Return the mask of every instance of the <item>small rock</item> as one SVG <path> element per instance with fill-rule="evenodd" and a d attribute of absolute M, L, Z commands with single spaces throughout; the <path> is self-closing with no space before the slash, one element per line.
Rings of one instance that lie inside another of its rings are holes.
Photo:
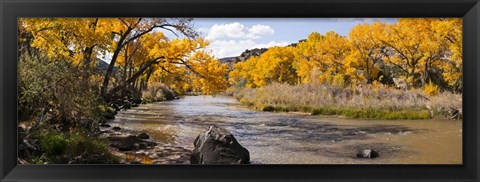
<path fill-rule="evenodd" d="M 137 136 L 139 139 L 149 139 L 150 138 L 148 134 L 146 133 L 142 133 Z"/>
<path fill-rule="evenodd" d="M 105 119 L 115 119 L 115 117 L 113 113 L 106 113 L 103 115 Z"/>
<path fill-rule="evenodd" d="M 126 100 L 124 100 L 123 103 L 123 107 L 126 111 L 126 109 L 130 109 L 132 107 L 132 103 L 130 101 Z"/>
<path fill-rule="evenodd" d="M 357 158 L 375 158 L 379 156 L 379 153 L 376 151 L 372 149 L 367 149 L 362 151 L 361 151 L 357 153 Z"/>
<path fill-rule="evenodd" d="M 103 123 L 99 125 L 101 126 L 99 127 L 112 127 L 108 124 Z"/>
<path fill-rule="evenodd" d="M 139 143 L 138 146 L 139 149 L 146 149 L 147 148 L 147 144 L 143 143 Z"/>

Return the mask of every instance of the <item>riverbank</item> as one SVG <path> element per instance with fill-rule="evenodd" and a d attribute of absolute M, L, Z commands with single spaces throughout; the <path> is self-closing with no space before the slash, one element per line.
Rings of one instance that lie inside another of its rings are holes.
<path fill-rule="evenodd" d="M 98 111 L 95 118 L 83 118 L 84 122 L 90 125 L 83 125 L 67 129 L 57 124 L 51 125 L 47 124 L 55 121 L 50 114 L 32 121 L 23 121 L 19 123 L 18 132 L 19 154 L 18 163 L 21 164 L 176 164 L 189 163 L 189 158 L 191 154 L 191 150 L 169 145 L 150 139 L 147 133 L 140 133 L 139 131 L 125 130 L 119 127 L 112 127 L 107 123 L 116 117 L 118 112 L 137 107 L 141 104 L 178 99 L 175 93 L 171 90 L 163 86 L 150 98 L 135 99 L 136 97 L 126 97 L 123 99 L 117 99 L 108 104 L 102 104 L 90 109 Z"/>
<path fill-rule="evenodd" d="M 99 136 L 100 139 L 105 140 L 109 147 L 109 152 L 119 159 L 119 163 L 124 164 L 189 164 L 192 151 L 182 147 L 169 145 L 150 138 L 149 134 L 134 130 L 129 130 L 116 126 L 110 126 L 109 120 L 100 125 L 101 134 Z M 114 117 L 120 109 L 126 110 L 137 107 L 141 104 L 146 104 L 156 102 L 161 102 L 179 99 L 174 91 L 170 89 L 163 84 L 152 84 L 147 91 L 144 91 L 140 100 L 128 100 L 124 101 L 122 106 L 114 105 L 117 109 L 113 112 L 111 107 L 106 107 L 106 111 L 111 116 L 110 119 L 114 119 Z"/>
<path fill-rule="evenodd" d="M 105 123 L 101 128 L 102 133 L 99 138 L 106 141 L 109 145 L 110 152 L 118 159 L 120 164 L 189 164 L 192 151 L 181 147 L 164 144 L 151 139 L 147 133 L 141 133 L 138 131 L 131 131 L 123 129 L 119 127 L 113 127 Z"/>
<path fill-rule="evenodd" d="M 354 88 L 348 87 L 344 88 L 335 86 L 315 84 L 292 85 L 275 83 L 261 88 L 243 88 L 234 91 L 232 95 L 243 104 L 257 110 L 275 112 L 305 112 L 314 115 L 338 115 L 353 118 L 382 119 L 462 119 L 462 98 L 460 94 L 455 94 L 447 92 L 442 92 L 435 96 L 427 96 L 419 90 L 399 90 L 379 85 L 378 87 L 368 86 L 361 86 Z"/>

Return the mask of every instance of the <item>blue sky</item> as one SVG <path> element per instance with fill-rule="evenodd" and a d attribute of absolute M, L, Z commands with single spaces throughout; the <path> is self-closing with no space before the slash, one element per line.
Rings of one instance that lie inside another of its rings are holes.
<path fill-rule="evenodd" d="M 211 44 L 207 50 L 218 58 L 226 57 L 237 56 L 246 49 L 269 47 L 278 45 L 282 46 L 297 42 L 302 39 L 304 39 L 312 32 L 318 32 L 323 34 L 329 31 L 333 31 L 346 36 L 353 26 L 359 24 L 372 23 L 378 21 L 390 23 L 394 23 L 397 19 L 373 18 L 194 18 L 194 25 L 202 36 L 207 38 Z"/>

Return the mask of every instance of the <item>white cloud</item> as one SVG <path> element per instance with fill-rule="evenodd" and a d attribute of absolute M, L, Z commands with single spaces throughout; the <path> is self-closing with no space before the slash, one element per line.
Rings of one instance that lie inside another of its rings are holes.
<path fill-rule="evenodd" d="M 269 26 L 263 25 L 258 24 L 253 26 L 248 29 L 249 33 L 249 36 L 255 37 L 270 36 L 274 34 L 275 33 L 274 29 Z"/>
<path fill-rule="evenodd" d="M 213 40 L 226 37 L 231 38 L 240 38 L 244 37 L 245 33 L 244 30 L 244 25 L 237 22 L 235 22 L 230 24 L 226 24 L 218 25 L 216 24 L 211 27 L 209 32 L 206 38 L 209 40 Z"/>
<path fill-rule="evenodd" d="M 209 50 L 218 58 L 238 56 L 244 51 L 247 49 L 262 48 L 267 48 L 275 46 L 285 46 L 290 44 L 289 42 L 283 41 L 272 41 L 265 43 L 258 43 L 251 39 L 247 39 L 243 40 L 218 40 L 211 42 L 210 46 L 207 49 Z"/>
<path fill-rule="evenodd" d="M 199 27 L 201 28 L 197 28 L 198 33 L 203 37 L 205 37 L 207 34 L 208 36 L 208 34 L 210 30 L 210 28 L 204 27 Z"/>
<path fill-rule="evenodd" d="M 233 22 L 235 23 L 223 24 L 219 25 L 217 24 L 213 25 L 208 32 L 207 36 L 205 37 L 209 40 L 215 40 L 224 38 L 243 39 L 258 39 L 264 37 L 273 35 L 275 33 L 274 29 L 267 25 L 262 25 L 260 24 L 252 26 L 248 28 L 247 28 L 242 24 L 238 22 Z M 202 32 L 207 32 L 206 29 L 202 28 Z"/>
<path fill-rule="evenodd" d="M 204 35 L 206 35 L 206 39 L 210 41 L 210 45 L 206 50 L 211 52 L 214 56 L 218 58 L 238 56 L 247 49 L 262 48 L 266 48 L 274 46 L 285 46 L 289 44 L 289 42 L 283 41 L 273 41 L 265 42 L 266 38 L 263 42 L 258 42 L 260 38 L 265 38 L 271 36 L 276 32 L 271 26 L 258 24 L 250 27 L 246 27 L 246 26 L 238 22 L 232 22 L 234 23 L 222 24 L 216 24 L 208 28 L 200 28 L 199 31 Z"/>

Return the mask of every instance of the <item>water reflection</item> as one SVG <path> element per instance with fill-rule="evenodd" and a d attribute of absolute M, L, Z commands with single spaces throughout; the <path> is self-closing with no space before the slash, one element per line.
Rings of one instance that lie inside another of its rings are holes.
<path fill-rule="evenodd" d="M 361 163 L 396 164 L 461 164 L 462 154 L 462 142 L 461 121 L 448 121 L 426 120 L 414 121 L 410 120 L 402 121 L 348 119 L 339 117 L 330 117 L 314 116 L 298 113 L 279 113 L 257 112 L 242 106 L 235 100 L 230 97 L 188 96 L 178 100 L 141 105 L 128 111 L 121 111 L 112 122 L 112 125 L 117 125 L 127 129 L 135 130 L 149 133 L 153 139 L 166 143 L 193 149 L 193 141 L 200 131 L 213 124 L 224 127 L 231 131 L 240 143 L 250 151 L 251 159 L 257 163 L 282 164 L 348 164 Z M 364 160 L 355 158 L 356 151 L 367 148 L 372 148 L 380 152 L 380 157 L 372 160 Z"/>

